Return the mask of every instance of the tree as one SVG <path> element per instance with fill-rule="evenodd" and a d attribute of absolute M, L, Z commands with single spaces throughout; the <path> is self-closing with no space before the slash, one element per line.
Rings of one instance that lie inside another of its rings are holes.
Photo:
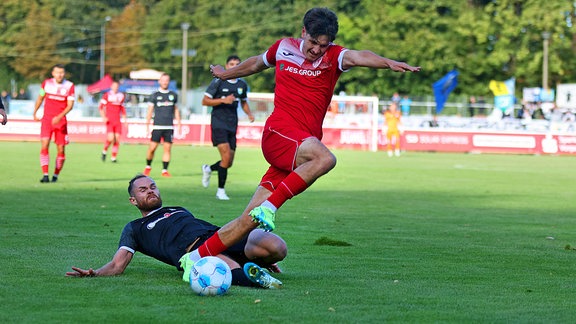
<path fill-rule="evenodd" d="M 111 19 L 106 30 L 106 41 L 105 58 L 106 56 L 105 70 L 114 75 L 119 76 L 128 76 L 130 71 L 137 70 L 143 68 L 149 67 L 149 62 L 144 56 L 141 41 L 145 18 L 147 14 L 146 8 L 141 4 L 136 1 L 132 0 L 125 8 L 120 15 Z"/>
<path fill-rule="evenodd" d="M 9 63 L 12 68 L 21 75 L 26 78 L 34 80 L 41 80 L 49 75 L 50 66 L 59 63 L 64 64 L 69 63 L 67 59 L 60 55 L 57 44 L 62 39 L 62 35 L 53 28 L 53 17 L 49 7 L 42 7 L 33 2 L 23 25 L 19 30 L 6 38 L 7 43 L 12 45 L 8 53 L 13 59 Z"/>

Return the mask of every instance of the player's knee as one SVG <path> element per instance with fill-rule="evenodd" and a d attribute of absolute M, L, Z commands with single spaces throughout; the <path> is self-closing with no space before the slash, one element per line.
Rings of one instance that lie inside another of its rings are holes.
<path fill-rule="evenodd" d="M 280 261 L 286 258 L 288 251 L 286 243 L 282 240 L 280 238 L 279 242 L 276 242 L 274 249 L 272 255 L 273 253 L 274 258 Z"/>
<path fill-rule="evenodd" d="M 232 161 L 221 161 L 220 163 L 220 167 L 225 168 L 223 169 L 227 169 L 231 167 L 232 167 Z"/>
<path fill-rule="evenodd" d="M 335 155 L 330 152 L 327 152 L 329 153 L 323 155 L 321 158 L 321 164 L 323 167 L 325 172 L 327 172 L 333 169 L 336 165 L 337 160 L 335 156 Z"/>

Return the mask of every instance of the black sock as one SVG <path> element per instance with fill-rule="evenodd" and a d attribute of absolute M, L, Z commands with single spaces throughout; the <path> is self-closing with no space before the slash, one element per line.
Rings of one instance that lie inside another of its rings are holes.
<path fill-rule="evenodd" d="M 220 166 L 218 169 L 218 188 L 224 188 L 226 183 L 227 177 L 227 168 L 224 168 Z"/>
<path fill-rule="evenodd" d="M 146 160 L 147 166 L 151 166 L 152 160 Z"/>
<path fill-rule="evenodd" d="M 169 161 L 167 162 L 163 161 L 163 169 L 167 170 L 168 169 Z"/>
<path fill-rule="evenodd" d="M 257 285 L 255 284 L 249 279 L 241 268 L 231 269 L 232 277 L 232 285 L 244 286 L 251 287 L 256 287 Z"/>
<path fill-rule="evenodd" d="M 212 171 L 216 171 L 220 169 L 220 162 L 222 161 L 217 161 L 217 162 L 211 165 L 210 168 Z"/>

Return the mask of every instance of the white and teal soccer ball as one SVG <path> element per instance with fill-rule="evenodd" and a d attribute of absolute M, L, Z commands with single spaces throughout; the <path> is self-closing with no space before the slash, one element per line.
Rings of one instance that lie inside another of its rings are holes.
<path fill-rule="evenodd" d="M 230 268 L 222 259 L 212 256 L 208 256 L 202 258 L 194 264 L 190 272 L 190 285 L 193 291 L 199 295 L 204 296 L 213 296 L 226 294 L 230 287 L 232 279 L 232 274 Z"/>

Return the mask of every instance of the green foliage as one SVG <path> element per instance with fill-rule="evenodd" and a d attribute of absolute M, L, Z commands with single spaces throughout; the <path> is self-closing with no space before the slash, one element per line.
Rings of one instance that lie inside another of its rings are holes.
<path fill-rule="evenodd" d="M 63 275 L 71 266 L 98 267 L 112 259 L 124 224 L 141 216 L 128 201 L 127 181 L 143 168 L 147 145 L 121 145 L 118 163 L 100 162 L 101 144 L 72 144 L 67 147 L 67 160 L 58 183 L 40 184 L 39 143 L 2 143 L 3 155 L 18 158 L 14 164 L 9 157 L 1 170 L 0 205 L 0 266 L 3 286 L 0 290 L 0 323 L 231 323 L 503 323 L 571 323 L 575 317 L 573 268 L 576 201 L 573 196 L 576 174 L 572 171 L 575 157 L 552 156 L 478 155 L 409 152 L 398 158 L 388 158 L 384 152 L 335 151 L 339 165 L 278 211 L 276 233 L 285 239 L 289 248 L 287 259 L 279 264 L 285 272 L 276 276 L 284 282 L 284 289 L 275 291 L 232 287 L 228 295 L 218 298 L 195 297 L 176 269 L 138 253 L 123 275 L 115 277 L 68 278 Z M 220 225 L 242 213 L 266 167 L 259 148 L 238 147 L 234 167 L 229 170 L 227 189 L 231 201 L 216 201 L 214 183 L 206 190 L 201 185 L 200 165 L 219 159 L 215 147 L 173 146 L 172 178 L 159 178 L 161 166 L 159 156 L 154 160 L 152 173 L 160 188 L 165 205 L 183 205 L 197 216 Z M 346 247 L 314 244 L 321 237 L 352 244 Z M 55 148 L 51 147 L 51 162 L 53 167 Z"/>

